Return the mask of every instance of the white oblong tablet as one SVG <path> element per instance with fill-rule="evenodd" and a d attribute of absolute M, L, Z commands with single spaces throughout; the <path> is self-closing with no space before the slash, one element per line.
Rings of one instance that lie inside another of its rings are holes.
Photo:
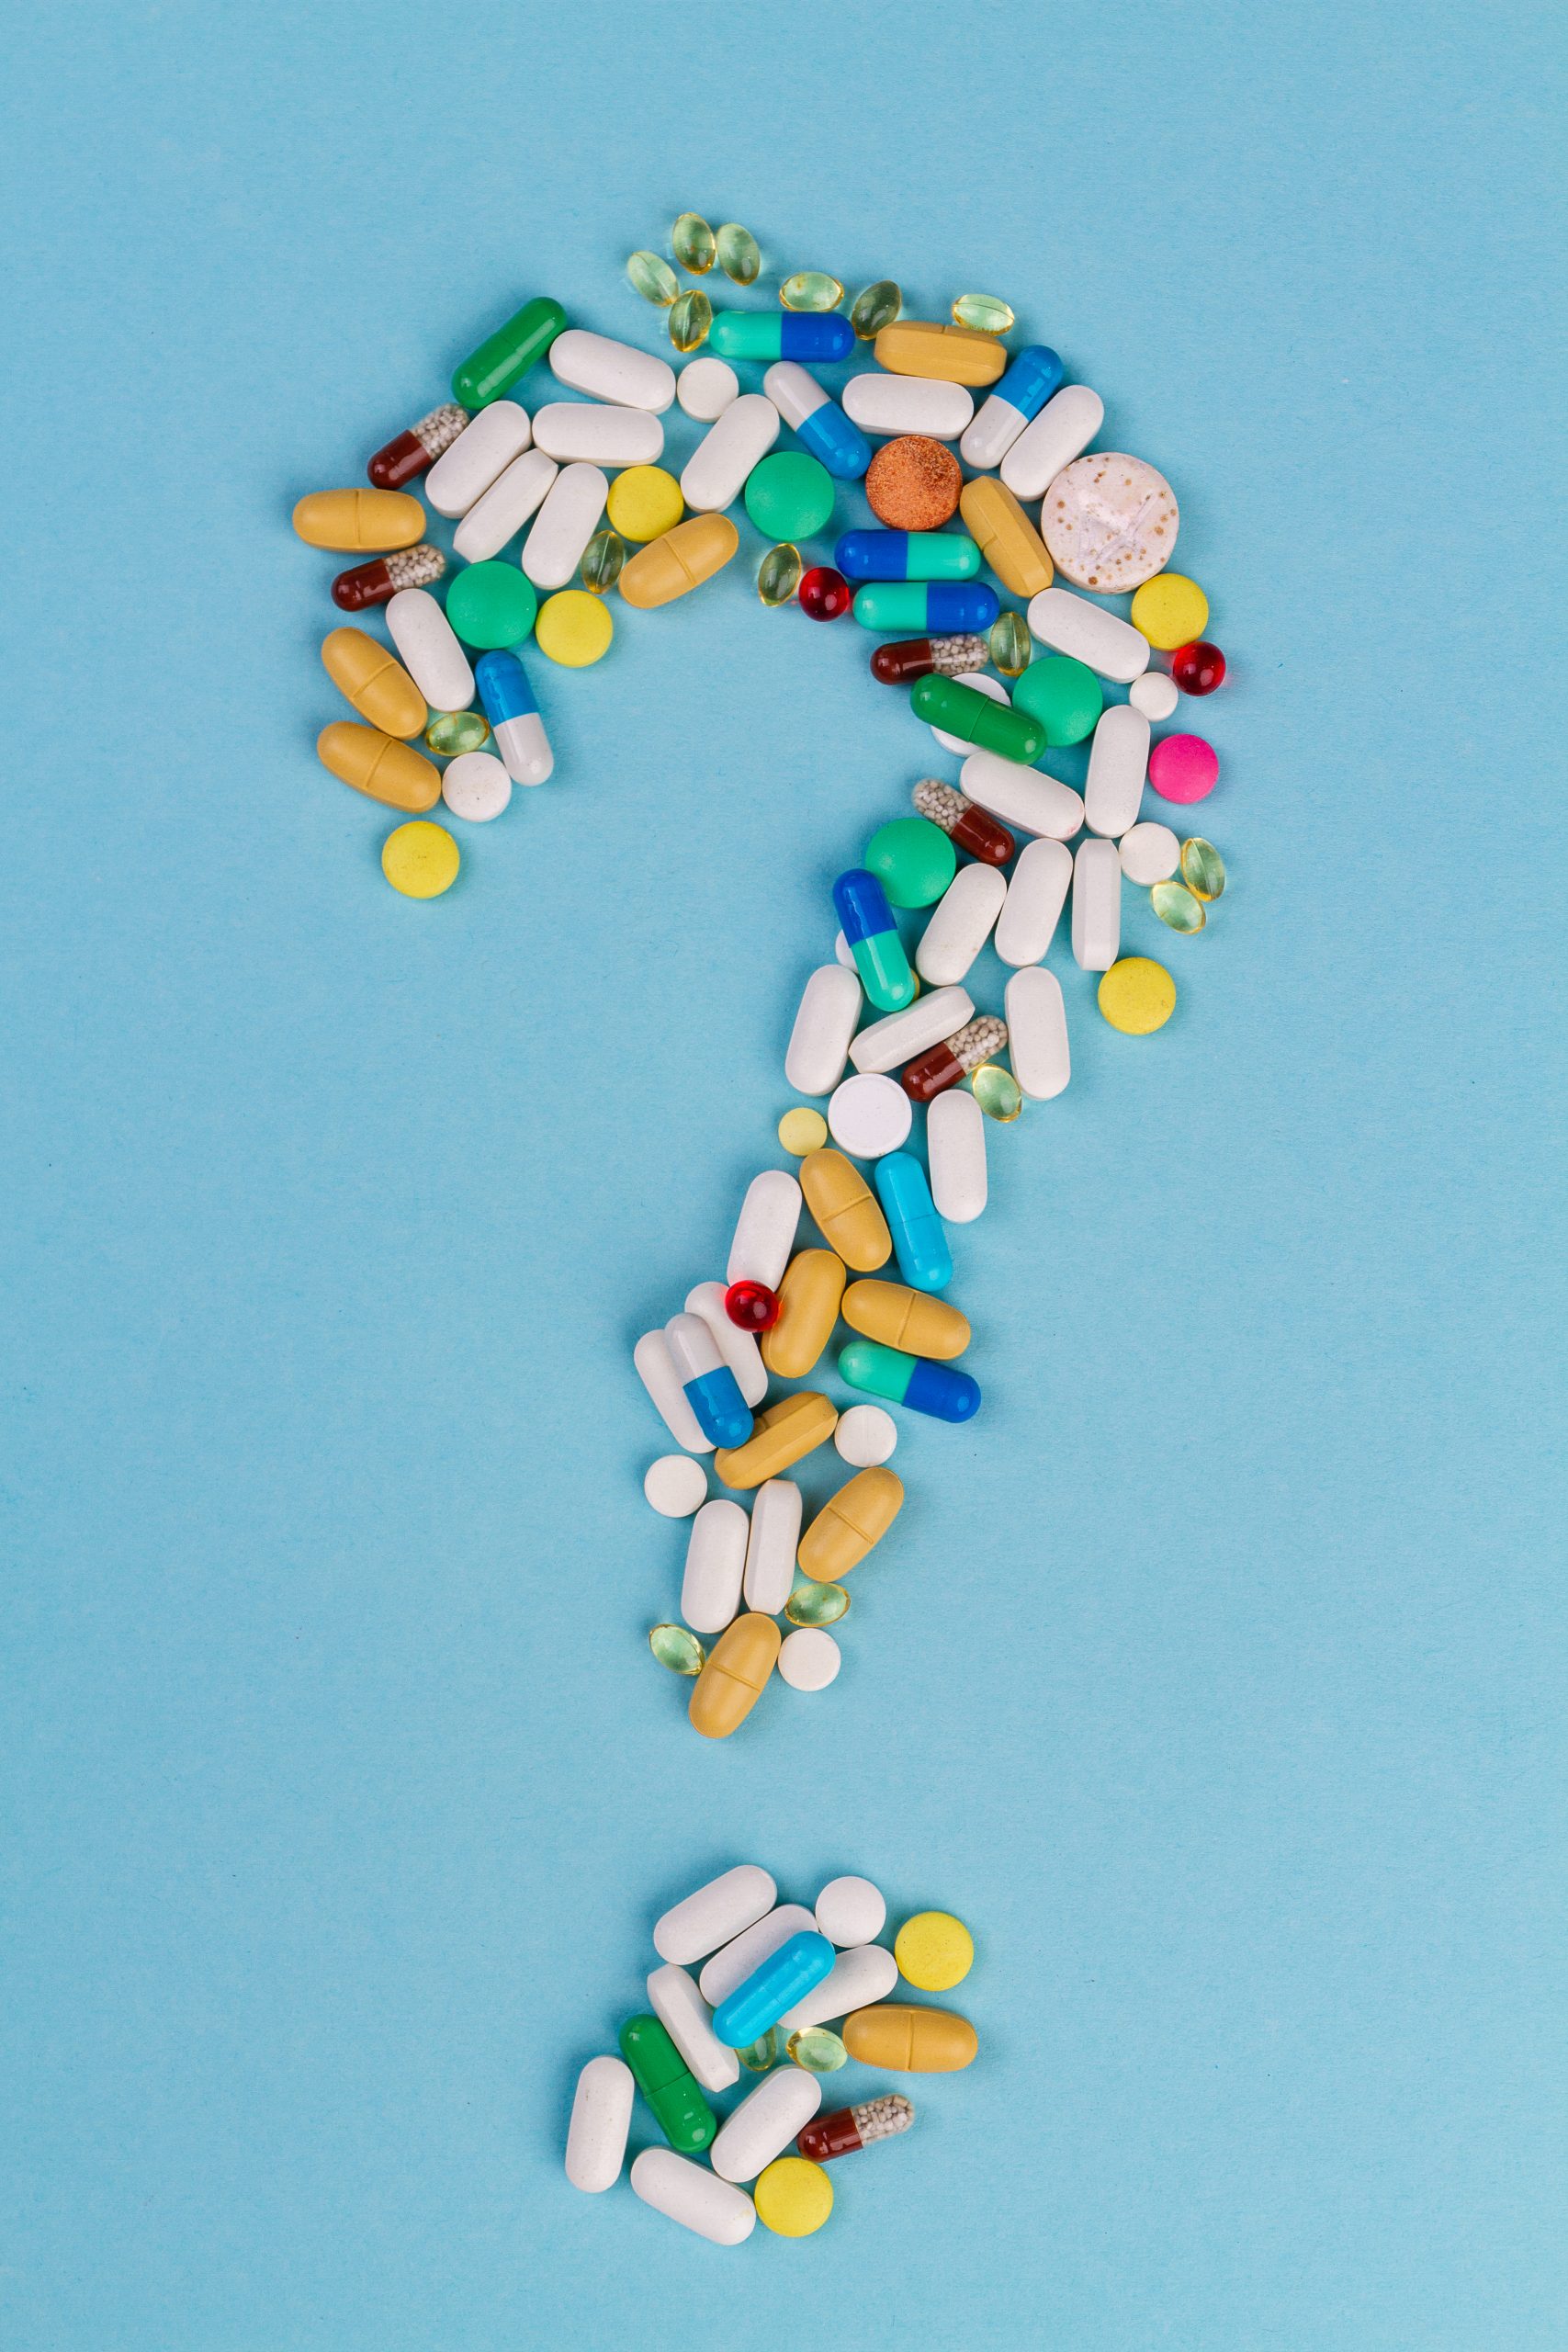
<path fill-rule="evenodd" d="M 696 421 L 714 423 L 739 394 L 738 375 L 725 361 L 707 355 L 690 361 L 680 371 L 677 385 L 677 398 L 683 412 Z"/>
<path fill-rule="evenodd" d="M 1085 386 L 1068 385 L 1055 393 L 1007 450 L 1000 462 L 1001 481 L 1021 499 L 1042 498 L 1059 470 L 1084 451 L 1103 423 L 1103 402 L 1096 392 Z"/>
<path fill-rule="evenodd" d="M 844 934 L 840 929 L 834 936 L 834 958 L 840 965 L 852 969 L 858 969 L 854 964 L 853 954 Z"/>
<path fill-rule="evenodd" d="M 826 1883 L 816 1901 L 815 1915 L 818 1931 L 840 1951 L 869 1944 L 882 1932 L 886 1921 L 886 1901 L 874 1883 L 862 1876 L 843 1875 Z"/>
<path fill-rule="evenodd" d="M 619 2178 L 629 2132 L 635 2088 L 631 2069 L 618 2057 L 600 2056 L 586 2063 L 579 2076 L 570 2117 L 565 2157 L 566 2176 L 572 2186 L 588 2193 L 600 2193 L 611 2188 Z"/>
<path fill-rule="evenodd" d="M 1024 766 L 986 751 L 976 751 L 964 762 L 958 783 L 962 793 L 1010 826 L 1041 837 L 1067 841 L 1082 828 L 1084 803 L 1075 789 L 1042 771 Z"/>
<path fill-rule="evenodd" d="M 1003 707 L 1010 707 L 1010 696 L 1000 681 L 985 673 L 973 671 L 957 673 L 953 682 L 971 688 Z M 931 733 L 941 747 L 959 757 L 964 757 L 974 748 L 971 742 L 932 725 Z"/>
<path fill-rule="evenodd" d="M 716 2093 L 729 2088 L 739 2078 L 739 2062 L 736 2052 L 718 2041 L 712 2030 L 710 2011 L 692 1977 L 678 1964 L 667 1963 L 649 1973 L 646 1984 L 650 2007 L 663 2025 L 690 2072 L 705 2090 Z"/>
<path fill-rule="evenodd" d="M 651 1937 L 660 1958 L 683 1966 L 716 1951 L 771 1912 L 776 1899 L 776 1884 L 771 1874 L 757 1865 L 739 1865 L 707 1882 L 663 1914 L 656 1923 Z"/>
<path fill-rule="evenodd" d="M 664 451 L 664 431 L 658 416 L 644 409 L 581 401 L 549 403 L 536 412 L 533 421 L 535 445 L 556 460 L 563 462 L 583 460 L 616 467 L 655 463 Z"/>
<path fill-rule="evenodd" d="M 634 1347 L 634 1366 L 657 1410 L 677 1443 L 691 1453 L 712 1453 L 714 1444 L 703 1433 L 676 1372 L 662 1329 L 643 1334 Z"/>
<path fill-rule="evenodd" d="M 767 1374 L 755 1337 L 732 1322 L 725 1309 L 725 1285 L 712 1282 L 695 1285 L 685 1300 L 685 1311 L 699 1316 L 709 1328 L 721 1356 L 735 1375 L 745 1404 L 755 1407 L 766 1393 Z"/>
<path fill-rule="evenodd" d="M 1071 932 L 1073 954 L 1081 969 L 1102 972 L 1110 969 L 1119 956 L 1122 869 L 1116 842 L 1101 839 L 1089 839 L 1080 843 L 1075 858 Z"/>
<path fill-rule="evenodd" d="M 558 478 L 558 467 L 543 452 L 531 447 L 515 458 L 465 514 L 454 535 L 454 551 L 467 562 L 492 560 L 539 507 Z"/>
<path fill-rule="evenodd" d="M 586 463 L 572 463 L 563 469 L 548 490 L 522 549 L 522 569 L 536 586 L 552 591 L 565 586 L 573 579 L 586 546 L 600 524 L 608 492 L 607 478 L 599 467 Z"/>
<path fill-rule="evenodd" d="M 1015 1079 L 1023 1093 L 1032 1100 L 1051 1100 L 1066 1087 L 1070 1074 L 1070 1057 L 1065 1005 L 1059 981 L 1045 967 L 1035 965 L 1016 971 L 1008 982 L 1004 997 L 1010 1059 Z"/>
<path fill-rule="evenodd" d="M 897 1447 L 897 1430 L 892 1417 L 878 1406 L 855 1405 L 840 1413 L 832 1441 L 841 1458 L 855 1468 L 876 1466 L 890 1459 Z"/>
<path fill-rule="evenodd" d="M 475 684 L 472 669 L 440 603 L 425 589 L 412 588 L 395 593 L 386 606 L 387 626 L 402 663 L 428 705 L 439 712 L 465 711 L 474 699 Z"/>
<path fill-rule="evenodd" d="M 999 960 L 1017 968 L 1044 961 L 1067 897 L 1074 868 L 1073 854 L 1063 841 L 1041 837 L 1027 843 L 1018 858 L 996 930 L 995 948 Z"/>
<path fill-rule="evenodd" d="M 1055 650 L 1076 658 L 1100 675 L 1129 685 L 1145 672 L 1152 650 L 1147 639 L 1129 623 L 1070 590 L 1051 587 L 1037 594 L 1027 606 L 1026 620 L 1031 635 Z"/>
<path fill-rule="evenodd" d="M 424 476 L 421 495 L 435 512 L 450 519 L 464 515 L 513 460 L 531 445 L 531 428 L 527 413 L 516 402 L 499 399 L 481 410 Z"/>
<path fill-rule="evenodd" d="M 770 1616 L 781 1613 L 793 1588 L 804 1500 L 799 1487 L 787 1478 L 773 1477 L 762 1483 L 753 1495 L 744 1568 L 743 1591 L 748 1610 Z"/>
<path fill-rule="evenodd" d="M 879 435 L 919 434 L 944 441 L 959 437 L 974 416 L 974 397 L 965 386 L 939 380 L 900 376 L 873 370 L 850 379 L 840 396 L 844 412 L 863 431 Z"/>
<path fill-rule="evenodd" d="M 862 1007 L 863 994 L 857 970 L 838 962 L 814 970 L 806 984 L 785 1053 L 784 1073 L 788 1085 L 802 1094 L 818 1097 L 830 1092 L 841 1078 Z"/>
<path fill-rule="evenodd" d="M 935 988 L 945 988 L 963 980 L 991 933 L 1007 895 L 1008 884 L 998 867 L 976 863 L 962 866 L 931 913 L 918 946 L 915 962 L 919 978 Z"/>
<path fill-rule="evenodd" d="M 661 413 L 670 407 L 677 393 L 674 370 L 667 361 L 626 344 L 585 330 L 569 329 L 558 334 L 549 347 L 547 364 L 557 381 L 597 400 Z"/>
<path fill-rule="evenodd" d="M 491 752 L 480 751 L 457 754 L 446 766 L 442 778 L 442 799 L 455 816 L 470 822 L 491 821 L 503 813 L 509 805 L 513 783 L 502 761 Z"/>
<path fill-rule="evenodd" d="M 822 1628 L 801 1628 L 786 1635 L 781 1645 L 776 1669 L 784 1683 L 796 1690 L 808 1692 L 824 1690 L 837 1678 L 841 1663 L 841 1653 L 832 1634 Z"/>
<path fill-rule="evenodd" d="M 748 1513 L 737 1503 L 721 1498 L 704 1502 L 694 1519 L 688 1543 L 680 1609 L 685 1623 L 695 1633 L 719 1634 L 734 1620 L 739 1607 L 749 1528 Z"/>
<path fill-rule="evenodd" d="M 899 1149 L 908 1136 L 912 1124 L 912 1100 L 892 1078 L 876 1074 L 854 1074 L 844 1080 L 829 1098 L 826 1114 L 830 1135 L 838 1148 L 853 1159 L 873 1159 Z"/>
<path fill-rule="evenodd" d="M 1117 846 L 1124 877 L 1137 886 L 1150 887 L 1175 875 L 1179 865 L 1180 843 L 1175 832 L 1166 825 L 1154 821 L 1141 821 L 1123 835 Z"/>
<path fill-rule="evenodd" d="M 753 2181 L 762 2169 L 792 2143 L 795 2136 L 819 2109 L 822 2093 L 820 2078 L 788 2064 L 767 2075 L 730 2114 L 712 2142 L 708 2155 L 715 2173 L 723 2180 L 737 2183 Z"/>
<path fill-rule="evenodd" d="M 714 2244 L 731 2245 L 744 2242 L 756 2224 L 756 2209 L 745 2191 L 667 2148 L 647 2148 L 635 2158 L 629 2175 L 632 2188 L 643 2202 Z"/>
<path fill-rule="evenodd" d="M 1150 721 L 1158 722 L 1169 718 L 1176 711 L 1179 699 L 1179 694 L 1173 678 L 1165 672 L 1149 669 L 1132 683 L 1129 688 L 1129 702 Z"/>
<path fill-rule="evenodd" d="M 744 1199 L 728 1260 L 726 1283 L 731 1285 L 742 1280 L 756 1281 L 776 1291 L 794 1247 L 804 1199 L 797 1180 L 785 1171 L 769 1169 L 752 1180 Z"/>
<path fill-rule="evenodd" d="M 688 1454 L 671 1454 L 659 1457 L 649 1465 L 643 1481 L 646 1500 L 661 1516 L 673 1519 L 690 1518 L 706 1498 L 707 1476 L 702 1465 Z"/>
<path fill-rule="evenodd" d="M 780 417 L 773 403 L 761 394 L 743 394 L 728 405 L 705 436 L 681 475 L 680 487 L 686 504 L 694 513 L 723 511 L 740 495 L 750 473 L 772 447 L 780 430 Z"/>
<path fill-rule="evenodd" d="M 714 2010 L 792 1935 L 815 1928 L 813 1915 L 799 1905 L 782 1904 L 742 1931 L 707 1960 L 698 1979 L 703 1996 Z"/>
<path fill-rule="evenodd" d="M 829 1973 L 778 2022 L 782 2030 L 791 2033 L 848 2016 L 852 2011 L 882 2000 L 892 1991 L 899 1976 L 894 1952 L 871 1941 L 841 1951 Z"/>
<path fill-rule="evenodd" d="M 898 1068 L 951 1036 L 975 1017 L 975 1005 L 967 991 L 958 985 L 937 987 L 898 1012 L 886 1015 L 870 1024 L 852 1040 L 850 1056 L 859 1072 L 880 1073 Z"/>
<path fill-rule="evenodd" d="M 1130 704 L 1108 706 L 1096 725 L 1091 744 L 1084 796 L 1085 821 L 1093 832 L 1117 840 L 1136 822 L 1144 788 L 1150 744 L 1150 721 Z"/>
<path fill-rule="evenodd" d="M 927 1144 L 931 1187 L 934 1207 L 945 1223 L 972 1222 L 983 1213 L 988 1198 L 984 1114 L 972 1093 L 958 1086 L 942 1091 L 927 1108 Z"/>

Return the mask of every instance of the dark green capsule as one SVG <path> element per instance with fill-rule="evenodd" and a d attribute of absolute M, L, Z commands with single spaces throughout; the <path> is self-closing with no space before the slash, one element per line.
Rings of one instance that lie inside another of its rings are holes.
<path fill-rule="evenodd" d="M 709 2147 L 718 2129 L 716 2118 L 662 2023 L 652 2015 L 640 2015 L 627 2021 L 621 2030 L 618 2045 L 637 2086 L 671 2148 L 690 2155 Z"/>

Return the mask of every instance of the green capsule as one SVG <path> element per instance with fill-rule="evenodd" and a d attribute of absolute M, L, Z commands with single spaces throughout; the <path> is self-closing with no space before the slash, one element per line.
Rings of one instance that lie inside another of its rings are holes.
<path fill-rule="evenodd" d="M 702 1645 L 685 1627 L 671 1623 L 661 1623 L 651 1629 L 649 1637 L 650 1648 L 658 1662 L 681 1676 L 694 1677 L 702 1670 L 705 1658 Z"/>
<path fill-rule="evenodd" d="M 749 2071 L 761 2074 L 769 2070 L 776 2062 L 779 2052 L 779 2041 L 776 2028 L 770 2028 L 766 2033 L 756 2041 L 735 2053 L 741 2066 Z"/>
<path fill-rule="evenodd" d="M 1194 837 L 1182 843 L 1180 854 L 1180 872 L 1182 879 L 1194 897 L 1204 902 L 1215 900 L 1224 894 L 1226 879 L 1223 860 L 1212 842 L 1201 837 Z"/>
<path fill-rule="evenodd" d="M 803 566 L 799 548 L 789 541 L 769 548 L 763 556 L 757 573 L 758 594 L 766 606 L 780 606 L 794 600 L 802 575 Z"/>
<path fill-rule="evenodd" d="M 970 331 L 999 336 L 1010 333 L 1015 323 L 1015 315 L 1011 307 L 998 298 L 982 294 L 971 293 L 959 296 L 952 304 L 951 315 L 954 324 Z"/>
<path fill-rule="evenodd" d="M 626 545 L 615 531 L 605 527 L 594 535 L 584 550 L 580 568 L 580 575 L 583 588 L 596 595 L 606 594 L 617 582 L 626 560 Z"/>
<path fill-rule="evenodd" d="M 1032 763 L 1045 748 L 1046 733 L 1043 724 L 1025 712 L 993 702 L 990 697 L 953 678 L 930 674 L 917 681 L 911 691 L 911 708 L 929 724 L 978 748 L 1024 764 Z"/>
<path fill-rule="evenodd" d="M 894 322 L 900 315 L 902 305 L 901 288 L 893 280 L 877 281 L 864 288 L 857 295 L 850 311 L 850 322 L 858 340 L 870 341 L 886 326 Z"/>
<path fill-rule="evenodd" d="M 808 270 L 795 273 L 784 280 L 780 287 L 780 301 L 785 309 L 800 312 L 819 313 L 835 310 L 843 298 L 844 288 L 840 281 L 827 273 Z"/>
<path fill-rule="evenodd" d="M 676 349 L 683 353 L 694 351 L 705 340 L 713 322 L 713 310 L 708 296 L 700 290 L 693 290 L 681 295 L 672 305 L 668 314 L 670 339 Z"/>
<path fill-rule="evenodd" d="M 991 628 L 988 638 L 990 661 L 1002 675 L 1011 677 L 1019 676 L 1032 659 L 1033 650 L 1032 638 L 1022 616 L 1014 611 L 1004 611 Z"/>
<path fill-rule="evenodd" d="M 784 1614 L 793 1625 L 807 1627 L 826 1627 L 839 1622 L 850 1610 L 850 1593 L 838 1584 L 807 1581 L 795 1586 L 785 1604 Z"/>
<path fill-rule="evenodd" d="M 702 276 L 712 268 L 716 256 L 716 245 L 714 232 L 705 220 L 694 212 L 683 212 L 675 220 L 671 233 L 671 249 L 678 263 L 692 275 Z"/>
<path fill-rule="evenodd" d="M 430 751 L 442 757 L 448 758 L 479 750 L 489 739 L 490 728 L 482 711 L 468 710 L 459 712 L 434 714 L 423 738 Z"/>
<path fill-rule="evenodd" d="M 630 255 L 626 264 L 626 276 L 635 291 L 645 300 L 657 307 L 667 308 L 674 301 L 679 292 L 679 283 L 669 263 L 650 250 L 640 249 Z"/>
<path fill-rule="evenodd" d="M 537 297 L 528 302 L 460 364 L 452 379 L 453 401 L 470 411 L 482 408 L 509 390 L 547 351 L 555 338 L 566 326 L 566 312 L 553 298 Z"/>
<path fill-rule="evenodd" d="M 1010 1123 L 1019 1117 L 1022 1107 L 1021 1091 L 1011 1072 L 995 1063 L 984 1063 L 970 1074 L 970 1087 L 984 1114 L 998 1123 Z"/>
<path fill-rule="evenodd" d="M 749 286 L 755 282 L 761 271 L 761 256 L 756 241 L 750 232 L 739 223 L 728 222 L 721 225 L 716 233 L 716 247 L 717 261 L 725 275 L 739 285 Z"/>
<path fill-rule="evenodd" d="M 638 2086 L 671 2148 L 688 2155 L 699 2153 L 710 2145 L 717 2131 L 716 2120 L 662 2023 L 650 2014 L 630 2018 L 621 2029 L 618 2046 Z"/>
<path fill-rule="evenodd" d="M 1194 933 L 1205 927 L 1206 919 L 1203 905 L 1183 883 L 1167 879 L 1153 886 L 1150 892 L 1151 905 L 1161 922 L 1179 933 Z"/>
<path fill-rule="evenodd" d="M 821 2027 L 793 2032 L 786 2044 L 786 2054 L 796 2066 L 813 2075 L 823 2075 L 837 2071 L 847 2063 L 848 2053 L 845 2044 L 839 2036 Z"/>

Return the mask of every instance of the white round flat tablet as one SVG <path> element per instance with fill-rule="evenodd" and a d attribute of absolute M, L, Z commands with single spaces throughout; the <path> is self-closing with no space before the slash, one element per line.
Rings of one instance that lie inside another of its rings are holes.
<path fill-rule="evenodd" d="M 513 790 L 512 779 L 502 761 L 491 752 L 481 751 L 458 754 L 447 764 L 442 778 L 442 797 L 447 808 L 458 818 L 474 822 L 491 821 L 507 808 Z"/>
<path fill-rule="evenodd" d="M 954 682 L 975 689 L 1002 706 L 1010 707 L 1010 696 L 1000 681 L 984 673 L 967 672 L 955 674 Z M 933 726 L 931 731 L 939 745 L 961 757 L 965 757 L 974 748 L 972 743 Z"/>
<path fill-rule="evenodd" d="M 1123 876 L 1134 884 L 1150 887 L 1175 875 L 1179 863 L 1180 844 L 1173 830 L 1156 821 L 1145 821 L 1133 826 L 1120 840 L 1118 847 Z"/>
<path fill-rule="evenodd" d="M 689 1455 L 671 1454 L 655 1459 L 645 1475 L 644 1492 L 649 1504 L 660 1515 L 673 1519 L 691 1517 L 707 1498 L 707 1477 L 702 1464 Z"/>
<path fill-rule="evenodd" d="M 835 958 L 838 963 L 851 969 L 857 969 L 852 951 L 841 929 L 835 934 L 834 950 Z"/>
<path fill-rule="evenodd" d="M 897 1449 L 897 1430 L 893 1418 L 880 1407 L 857 1404 L 840 1414 L 834 1431 L 834 1444 L 843 1460 L 857 1467 L 875 1466 L 886 1462 Z"/>
<path fill-rule="evenodd" d="M 841 1657 L 838 1644 L 830 1634 L 819 1628 L 805 1628 L 790 1633 L 782 1643 L 776 1667 L 782 1679 L 792 1688 L 808 1692 L 822 1690 L 832 1682 L 840 1670 Z"/>
<path fill-rule="evenodd" d="M 1133 707 L 1153 722 L 1162 721 L 1172 716 L 1179 702 L 1179 694 L 1173 678 L 1165 672 L 1149 669 L 1131 684 L 1128 699 Z"/>
<path fill-rule="evenodd" d="M 840 1949 L 862 1946 L 874 1941 L 886 1922 L 886 1902 L 878 1889 L 865 1878 L 852 1875 L 837 1878 L 823 1888 L 814 1909 L 818 1931 Z"/>
<path fill-rule="evenodd" d="M 1041 535 L 1059 573 L 1076 585 L 1101 594 L 1126 593 L 1158 573 L 1171 561 L 1178 536 L 1179 509 L 1166 478 L 1146 462 L 1121 452 L 1095 452 L 1073 460 L 1049 483 L 1041 510 Z"/>
<path fill-rule="evenodd" d="M 726 362 L 713 356 L 695 358 L 681 369 L 677 383 L 677 401 L 684 413 L 698 421 L 710 423 L 716 420 L 739 396 L 739 387 L 737 374 Z"/>
<path fill-rule="evenodd" d="M 845 1079 L 829 1099 L 826 1116 L 833 1141 L 851 1157 L 868 1160 L 898 1149 L 908 1137 L 912 1123 L 911 1099 L 896 1081 L 882 1074 L 856 1074 Z"/>

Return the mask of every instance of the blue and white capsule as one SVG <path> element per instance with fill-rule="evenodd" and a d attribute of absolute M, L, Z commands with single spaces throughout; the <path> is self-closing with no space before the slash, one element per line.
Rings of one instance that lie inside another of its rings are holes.
<path fill-rule="evenodd" d="M 886 1155 L 874 1163 L 874 1180 L 893 1238 L 897 1261 L 903 1279 L 911 1288 L 940 1293 L 953 1278 L 953 1263 L 944 1227 L 934 1206 L 924 1169 L 911 1154 L 900 1150 Z"/>
<path fill-rule="evenodd" d="M 682 1312 L 665 1325 L 664 1338 L 681 1385 L 704 1436 L 716 1447 L 734 1448 L 746 1443 L 753 1433 L 753 1417 L 743 1397 L 734 1372 L 722 1357 L 707 1322 L 694 1313 Z"/>
<path fill-rule="evenodd" d="M 967 536 L 942 531 L 914 532 L 888 529 L 856 529 L 840 535 L 834 550 L 834 564 L 848 581 L 897 582 L 970 580 L 978 573 L 982 562 L 978 545 Z"/>
<path fill-rule="evenodd" d="M 718 2041 L 730 2049 L 749 2049 L 829 1974 L 840 1954 L 822 1934 L 807 1929 L 789 1938 L 728 1996 L 713 2014 L 712 2029 Z"/>
<path fill-rule="evenodd" d="M 999 611 L 998 595 L 982 581 L 937 581 L 874 582 L 857 591 L 853 602 L 854 617 L 863 628 L 917 636 L 988 632 Z"/>
<path fill-rule="evenodd" d="M 1027 346 L 1019 352 L 964 432 L 960 442 L 960 452 L 966 464 L 980 470 L 995 468 L 1041 409 L 1061 386 L 1065 371 L 1061 357 L 1049 346 Z"/>
<path fill-rule="evenodd" d="M 861 479 L 866 472 L 873 456 L 869 442 L 835 401 L 817 382 L 805 368 L 793 360 L 781 360 L 765 370 L 762 390 L 804 447 L 835 477 L 844 480 Z"/>
<path fill-rule="evenodd" d="M 482 655 L 474 666 L 475 683 L 495 741 L 495 748 L 508 774 L 517 783 L 530 786 L 544 783 L 553 772 L 553 752 L 526 674 L 515 653 L 494 650 Z"/>

